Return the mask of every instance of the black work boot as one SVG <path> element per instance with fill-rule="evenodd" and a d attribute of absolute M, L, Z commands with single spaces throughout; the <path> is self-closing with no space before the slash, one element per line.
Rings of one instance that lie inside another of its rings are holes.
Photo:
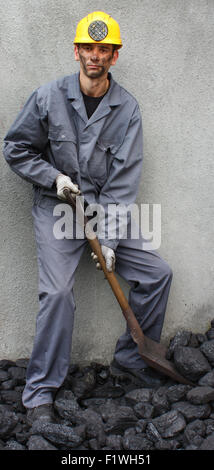
<path fill-rule="evenodd" d="M 54 413 L 53 406 L 52 404 L 43 404 L 36 407 L 27 409 L 27 423 L 31 426 L 34 422 L 39 420 L 46 423 L 49 422 L 53 423 L 57 421 L 56 420 Z"/>
<path fill-rule="evenodd" d="M 164 375 L 160 374 L 154 370 L 149 367 L 138 369 L 127 368 L 121 365 L 114 359 L 110 365 L 110 372 L 113 377 L 118 377 L 122 379 L 130 379 L 131 382 L 139 386 L 151 388 L 157 388 L 164 384 L 166 378 Z"/>

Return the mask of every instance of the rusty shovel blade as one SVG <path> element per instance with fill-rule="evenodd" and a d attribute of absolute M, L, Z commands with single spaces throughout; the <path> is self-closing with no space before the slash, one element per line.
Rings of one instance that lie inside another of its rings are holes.
<path fill-rule="evenodd" d="M 180 383 L 188 385 L 195 386 L 191 381 L 181 375 L 174 366 L 173 362 L 166 359 L 167 348 L 162 344 L 156 342 L 144 335 L 144 340 L 138 342 L 138 349 L 139 353 L 144 361 L 151 367 L 165 375 Z"/>

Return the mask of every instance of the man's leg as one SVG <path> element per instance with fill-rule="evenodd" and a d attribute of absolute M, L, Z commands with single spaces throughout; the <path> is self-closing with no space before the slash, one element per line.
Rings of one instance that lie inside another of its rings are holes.
<path fill-rule="evenodd" d="M 116 251 L 116 271 L 121 277 L 127 281 L 130 286 L 129 297 L 129 303 L 143 331 L 147 336 L 156 341 L 160 340 L 172 277 L 172 272 L 169 266 L 160 256 L 156 251 L 146 251 L 142 249 L 142 240 L 128 239 L 126 240 L 121 240 Z M 146 367 L 145 363 L 138 352 L 138 346 L 132 339 L 129 328 L 125 332 L 119 339 L 116 345 L 115 356 L 116 361 L 121 365 L 128 368 L 139 369 Z"/>
<path fill-rule="evenodd" d="M 57 219 L 53 215 L 54 201 L 52 201 L 44 207 L 34 206 L 33 210 L 35 233 L 37 246 L 39 275 L 39 301 L 40 309 L 37 317 L 36 326 L 36 332 L 33 349 L 27 372 L 27 376 L 26 385 L 23 394 L 23 403 L 26 408 L 32 408 L 53 402 L 53 394 L 62 384 L 67 374 L 70 361 L 70 356 L 73 326 L 75 306 L 73 293 L 74 275 L 80 259 L 86 244 L 85 240 L 64 239 L 58 240 L 54 237 L 53 230 L 53 226 Z"/>

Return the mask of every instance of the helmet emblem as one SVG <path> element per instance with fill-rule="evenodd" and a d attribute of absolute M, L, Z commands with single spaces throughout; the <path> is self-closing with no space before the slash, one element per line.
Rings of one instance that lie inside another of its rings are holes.
<path fill-rule="evenodd" d="M 91 22 L 88 28 L 88 33 L 91 38 L 96 41 L 99 41 L 104 40 L 108 33 L 108 29 L 107 24 L 102 21 L 97 21 L 99 20 Z"/>

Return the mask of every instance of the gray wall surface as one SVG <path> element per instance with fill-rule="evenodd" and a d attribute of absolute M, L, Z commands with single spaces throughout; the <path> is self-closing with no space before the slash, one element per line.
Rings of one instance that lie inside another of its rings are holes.
<path fill-rule="evenodd" d="M 166 344 L 179 328 L 190 329 L 195 332 L 204 332 L 214 316 L 213 306 L 214 302 L 213 197 L 214 102 L 213 98 L 214 78 L 214 0 L 122 0 L 118 2 L 111 0 L 6 0 L 0 0 L 0 72 L 1 76 L 0 99 L 0 135 L 1 143 L 6 132 L 32 91 L 43 83 L 77 71 L 78 66 L 73 57 L 73 41 L 77 22 L 93 10 L 101 10 L 111 14 L 120 24 L 124 46 L 121 50 L 119 61 L 112 70 L 114 78 L 134 95 L 140 104 L 144 126 L 144 162 L 143 175 L 137 202 L 141 203 L 162 204 L 162 242 L 159 251 L 171 266 L 174 274 L 162 337 Z M 32 197 L 32 187 L 12 172 L 1 155 L 1 257 L 0 358 L 29 357 L 32 348 L 38 304 L 37 293 L 37 262 L 31 213 Z M 75 291 L 77 305 L 72 360 L 81 363 L 93 360 L 108 363 L 111 359 L 117 337 L 125 330 L 125 322 L 115 299 L 102 273 L 96 271 L 87 249 L 78 268 Z M 127 286 L 122 282 L 122 286 L 127 294 Z"/>

